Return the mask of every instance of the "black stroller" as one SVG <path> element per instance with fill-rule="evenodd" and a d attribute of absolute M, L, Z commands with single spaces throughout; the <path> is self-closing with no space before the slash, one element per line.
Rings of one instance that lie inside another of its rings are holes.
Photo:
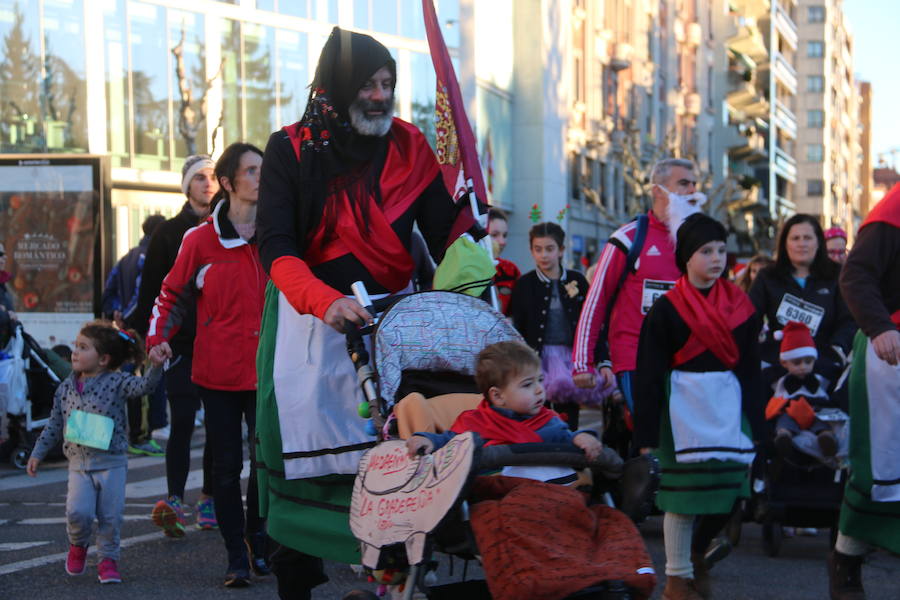
<path fill-rule="evenodd" d="M 505 467 L 548 465 L 591 469 L 593 475 L 592 500 L 612 504 L 610 492 L 616 490 L 625 498 L 622 509 L 634 519 L 644 518 L 652 505 L 656 487 L 654 464 L 644 457 L 626 466 L 612 449 L 608 449 L 591 465 L 576 447 L 559 444 L 527 444 L 481 448 L 474 434 L 460 435 L 437 454 L 407 461 L 403 441 L 388 439 L 396 436 L 394 404 L 408 392 L 419 391 L 428 397 L 444 393 L 472 391 L 475 357 L 482 348 L 497 341 L 521 338 L 504 317 L 481 300 L 453 292 L 421 292 L 398 300 L 383 313 L 373 332 L 374 360 L 370 361 L 368 348 L 359 332 L 348 333 L 348 349 L 368 401 L 359 412 L 369 414 L 382 442 L 366 454 L 360 463 L 351 510 L 351 529 L 362 544 L 364 565 L 375 571 L 396 571 L 405 582 L 404 598 L 410 598 L 416 588 L 431 598 L 490 598 L 485 583 L 468 581 L 439 586 L 428 585 L 426 574 L 436 566 L 435 551 L 469 560 L 481 557 L 469 522 L 470 494 L 476 474 Z M 565 598 L 625 599 L 645 596 L 620 580 L 602 580 Z M 429 525 L 421 525 L 409 514 L 430 510 L 435 506 Z M 636 569 L 639 575 L 653 578 L 652 567 L 644 566 Z M 365 296 L 357 293 L 360 303 L 377 312 Z M 637 529 L 632 532 L 642 546 Z M 450 486 L 442 495 L 435 491 Z M 388 513 L 392 518 L 377 518 Z"/>

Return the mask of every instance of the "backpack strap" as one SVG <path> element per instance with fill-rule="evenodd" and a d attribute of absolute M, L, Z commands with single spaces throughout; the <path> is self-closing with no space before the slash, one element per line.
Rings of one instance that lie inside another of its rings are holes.
<path fill-rule="evenodd" d="M 600 343 L 608 342 L 609 322 L 614 305 L 619 293 L 623 286 L 629 274 L 633 272 L 645 242 L 649 226 L 649 218 L 645 213 L 636 217 L 636 228 L 635 235 L 626 257 L 626 265 L 613 292 L 607 305 L 603 328 L 601 335 Z"/>

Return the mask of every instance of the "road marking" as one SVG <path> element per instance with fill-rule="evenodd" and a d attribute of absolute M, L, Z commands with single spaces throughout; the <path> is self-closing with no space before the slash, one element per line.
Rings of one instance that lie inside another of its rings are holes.
<path fill-rule="evenodd" d="M 167 478 L 164 476 L 156 478 L 147 479 L 126 484 L 126 490 L 125 494 L 126 498 L 137 498 L 158 497 L 162 498 L 166 496 L 168 492 Z M 202 469 L 196 469 L 189 472 L 185 486 L 185 490 L 192 490 L 201 488 L 203 482 Z M 242 479 L 249 477 L 249 461 L 244 461 L 241 476 Z"/>
<path fill-rule="evenodd" d="M 52 543 L 49 541 L 39 541 L 35 542 L 20 542 L 4 543 L 0 543 L 0 551 L 10 551 L 21 550 L 25 549 L 39 546 L 48 544 Z"/>
<path fill-rule="evenodd" d="M 21 561 L 0 566 L 0 576 L 42 566 L 56 562 L 61 562 L 65 560 L 67 556 L 68 552 L 63 552 Z M 121 540 L 120 547 L 125 548 L 148 541 L 164 538 L 164 534 L 160 531 L 124 539 Z M 189 528 L 185 530 L 185 534 L 192 534 L 196 531 Z M 97 551 L 93 550 L 88 551 L 90 555 L 95 555 Z"/>
<path fill-rule="evenodd" d="M 39 471 L 37 478 L 33 478 L 24 473 L 0 478 L 0 492 L 64 482 L 68 480 L 68 470 L 65 462 L 60 462 L 58 467 Z M 129 477 L 132 471 L 137 469 L 164 464 L 164 459 L 160 457 L 140 457 L 128 459 Z M 203 453 L 203 448 L 194 448 L 190 454 L 191 458 L 201 457 Z"/>
<path fill-rule="evenodd" d="M 54 517 L 32 518 L 17 520 L 15 520 L 9 524 L 13 525 L 44 525 L 67 524 L 67 518 L 63 516 L 64 517 Z M 148 516 L 144 514 L 139 515 L 123 515 L 123 521 L 149 520 Z"/>

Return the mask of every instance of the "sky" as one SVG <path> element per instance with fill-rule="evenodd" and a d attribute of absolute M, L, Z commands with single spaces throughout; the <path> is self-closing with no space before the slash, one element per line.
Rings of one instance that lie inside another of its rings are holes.
<path fill-rule="evenodd" d="M 851 28 L 854 40 L 854 70 L 859 80 L 868 81 L 872 83 L 872 142 L 873 164 L 877 164 L 878 154 L 893 148 L 900 150 L 900 113 L 896 110 L 900 99 L 900 69 L 897 58 L 895 41 L 900 31 L 900 3 L 896 0 L 844 0 L 843 7 Z M 895 166 L 900 170 L 900 151 L 895 158 Z M 885 153 L 885 159 L 890 162 L 891 156 Z"/>

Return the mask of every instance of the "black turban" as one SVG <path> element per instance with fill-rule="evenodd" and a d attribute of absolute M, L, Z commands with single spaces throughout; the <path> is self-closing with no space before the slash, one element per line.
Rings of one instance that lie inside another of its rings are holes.
<path fill-rule="evenodd" d="M 727 230 L 720 222 L 702 213 L 696 213 L 686 218 L 678 229 L 677 234 L 676 252 L 675 257 L 676 265 L 682 273 L 686 273 L 686 265 L 693 254 L 702 246 L 712 241 L 727 241 Z"/>

